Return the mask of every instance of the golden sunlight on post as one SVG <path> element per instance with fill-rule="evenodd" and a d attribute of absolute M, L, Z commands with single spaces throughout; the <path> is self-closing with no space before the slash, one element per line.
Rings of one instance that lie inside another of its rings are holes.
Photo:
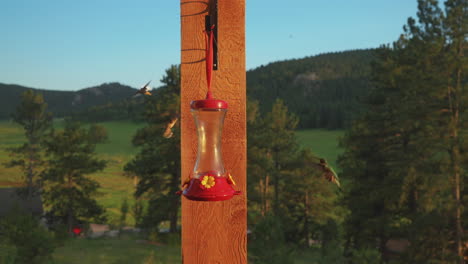
<path fill-rule="evenodd" d="M 206 53 L 207 44 L 205 19 L 217 30 L 214 36 L 213 63 L 217 69 L 212 71 L 211 89 L 213 98 L 226 101 L 228 105 L 222 136 L 222 157 L 225 174 L 221 173 L 207 177 L 213 180 L 207 191 L 201 188 L 197 197 L 210 194 L 216 188 L 211 186 L 220 183 L 233 185 L 233 189 L 226 184 L 226 189 L 233 194 L 224 201 L 192 201 L 182 195 L 182 256 L 184 264 L 212 264 L 247 263 L 247 220 L 246 165 L 246 92 L 245 52 L 245 0 L 209 0 L 203 1 L 181 0 L 181 134 L 182 184 L 189 179 L 195 182 L 193 172 L 197 154 L 197 132 L 191 112 L 191 101 L 205 99 L 207 94 Z M 235 187 L 232 183 L 230 175 L 235 182 Z"/>

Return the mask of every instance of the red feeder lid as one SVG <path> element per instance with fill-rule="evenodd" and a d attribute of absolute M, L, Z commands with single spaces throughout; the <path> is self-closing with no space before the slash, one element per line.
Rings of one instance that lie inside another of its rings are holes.
<path fill-rule="evenodd" d="M 213 99 L 210 92 L 208 92 L 207 95 L 206 99 L 200 100 L 196 100 L 191 102 L 191 108 L 194 109 L 226 109 L 228 108 L 228 104 L 226 101 L 217 99 Z"/>
<path fill-rule="evenodd" d="M 194 109 L 227 109 L 228 107 L 228 105 L 226 101 L 214 99 L 203 99 L 205 100 L 200 100 L 192 101 L 191 104 L 191 108 Z"/>

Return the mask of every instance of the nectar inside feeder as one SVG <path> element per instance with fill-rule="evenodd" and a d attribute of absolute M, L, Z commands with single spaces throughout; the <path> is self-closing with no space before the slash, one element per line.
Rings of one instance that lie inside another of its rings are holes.
<path fill-rule="evenodd" d="M 228 106 L 226 101 L 215 99 L 212 98 L 210 86 L 211 80 L 211 74 L 213 59 L 212 45 L 213 41 L 213 31 L 211 30 L 208 39 L 207 60 L 207 78 L 208 90 L 206 99 L 193 101 L 191 103 L 191 112 L 194 118 L 197 131 L 198 141 L 198 149 L 196 162 L 192 174 L 186 181 L 182 187 L 186 187 L 182 193 L 185 197 L 191 200 L 202 201 L 218 201 L 227 200 L 241 193 L 232 187 L 235 183 L 231 175 L 225 171 L 222 156 L 222 144 L 221 140 L 224 121 Z"/>

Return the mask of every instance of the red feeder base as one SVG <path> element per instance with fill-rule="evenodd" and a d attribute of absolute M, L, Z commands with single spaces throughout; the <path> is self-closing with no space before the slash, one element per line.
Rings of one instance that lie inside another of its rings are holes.
<path fill-rule="evenodd" d="M 231 199 L 234 195 L 239 195 L 241 191 L 235 191 L 226 177 L 220 177 L 208 175 L 203 176 L 199 179 L 192 178 L 188 186 L 182 193 L 186 198 L 190 200 L 201 201 L 220 201 L 227 200 Z"/>

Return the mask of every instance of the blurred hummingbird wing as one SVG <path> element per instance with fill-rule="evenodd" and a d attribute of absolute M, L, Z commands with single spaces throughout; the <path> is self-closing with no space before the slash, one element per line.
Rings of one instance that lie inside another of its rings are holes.
<path fill-rule="evenodd" d="M 144 88 L 148 86 L 151 82 L 151 80 L 148 82 L 143 86 L 140 88 Z"/>
<path fill-rule="evenodd" d="M 335 183 L 336 184 L 340 187 L 340 185 L 339 178 L 337 174 L 333 169 L 332 167 L 328 166 L 329 172 L 331 175 L 330 174 L 331 179 L 330 181 Z"/>
<path fill-rule="evenodd" d="M 167 139 L 172 137 L 173 136 L 173 132 L 169 129 L 166 129 L 163 135 L 164 138 L 168 138 Z"/>
<path fill-rule="evenodd" d="M 178 118 L 176 117 L 174 118 L 169 122 L 168 127 L 172 128 L 174 126 L 178 120 Z"/>
<path fill-rule="evenodd" d="M 151 81 L 150 79 L 150 81 L 146 83 L 146 84 L 141 87 L 142 88 L 147 88 Z"/>
<path fill-rule="evenodd" d="M 328 166 L 327 167 L 333 174 L 336 178 L 338 178 L 337 174 L 332 167 Z"/>
<path fill-rule="evenodd" d="M 340 184 L 339 179 L 336 173 L 328 164 L 322 163 L 316 163 L 318 164 L 312 163 L 314 164 L 310 164 L 320 170 L 322 178 L 324 176 L 327 181 L 335 183 L 339 188 L 340 186 Z"/>

